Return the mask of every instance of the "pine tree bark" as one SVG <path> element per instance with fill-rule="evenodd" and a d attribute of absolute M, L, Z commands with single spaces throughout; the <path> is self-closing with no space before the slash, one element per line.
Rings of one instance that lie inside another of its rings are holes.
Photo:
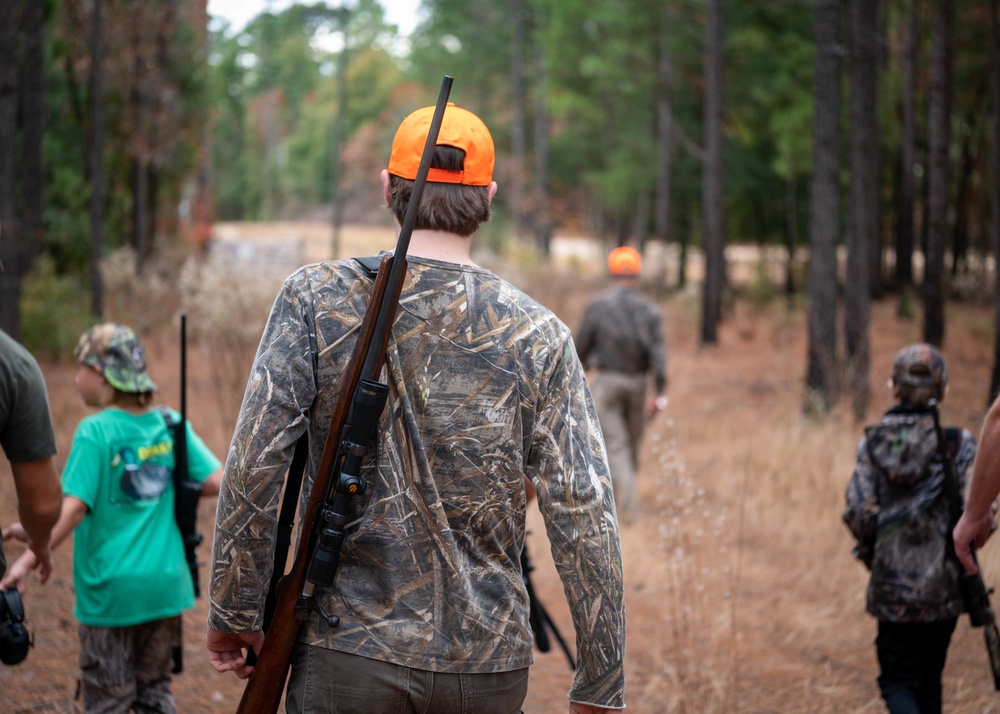
<path fill-rule="evenodd" d="M 104 104 L 102 75 L 103 69 L 102 22 L 102 0 L 94 0 L 92 8 L 90 92 L 91 108 L 91 121 L 89 141 L 89 156 L 91 244 L 90 259 L 91 311 L 97 317 L 103 316 L 103 289 L 101 275 L 101 266 L 103 249 L 104 195 L 103 151 L 104 143 Z"/>
<path fill-rule="evenodd" d="M 836 400 L 838 388 L 837 331 L 837 262 L 836 249 L 840 231 L 839 170 L 839 120 L 841 99 L 840 78 L 840 57 L 842 53 L 839 38 L 841 0 L 818 0 L 815 12 L 815 48 L 813 151 L 813 173 L 810 185 L 810 215 L 809 232 L 810 254 L 808 291 L 808 355 L 805 409 L 807 413 L 826 413 Z"/>
<path fill-rule="evenodd" d="M 704 241 L 705 255 L 705 273 L 703 291 L 701 341 L 703 345 L 718 344 L 718 325 L 721 320 L 721 301 L 725 278 L 724 249 L 724 140 L 722 122 L 724 90 L 724 0 L 707 0 L 705 55 L 705 148 L 706 158 L 703 168 L 702 191 L 705 233 Z"/>
<path fill-rule="evenodd" d="M 875 86 L 876 59 L 875 28 L 878 7 L 877 0 L 851 0 L 851 15 L 850 178 L 850 223 L 847 242 L 848 250 L 845 292 L 845 318 L 846 380 L 851 399 L 852 412 L 856 418 L 864 418 L 870 395 L 869 375 L 870 361 L 869 331 L 870 313 L 870 254 L 872 241 L 877 240 L 877 210 L 873 203 L 878 201 L 876 168 L 872 161 L 877 130 Z"/>
<path fill-rule="evenodd" d="M 18 35 L 20 2 L 9 1 L 0 3 L 0 259 L 4 268 L 0 273 L 0 328 L 19 340 L 21 329 L 19 308 L 20 302 L 20 249 L 23 240 L 16 224 L 15 193 L 17 129 L 18 63 Z"/>
<path fill-rule="evenodd" d="M 907 0 L 907 22 L 902 59 L 903 89 L 901 112 L 901 136 L 899 197 L 896 248 L 895 279 L 898 290 L 903 294 L 913 283 L 912 259 L 914 243 L 914 210 L 916 191 L 916 181 L 914 171 L 916 160 L 916 90 L 918 34 L 916 0 Z"/>
<path fill-rule="evenodd" d="M 945 334 L 944 315 L 944 250 L 947 239 L 948 223 L 947 219 L 950 163 L 949 159 L 951 87 L 951 33 L 952 13 L 951 0 L 936 0 L 933 12 L 929 114 L 928 235 L 924 287 L 924 340 L 938 346 L 943 344 Z"/>

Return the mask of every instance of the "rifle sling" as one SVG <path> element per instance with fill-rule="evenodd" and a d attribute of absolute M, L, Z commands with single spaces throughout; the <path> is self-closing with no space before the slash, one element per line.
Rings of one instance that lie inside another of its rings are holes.
<path fill-rule="evenodd" d="M 286 478 L 286 482 L 279 513 L 274 554 L 274 566 L 266 597 L 263 618 L 263 629 L 266 634 L 270 625 L 277 602 L 277 589 L 278 583 L 285 573 L 287 557 L 291 547 L 293 527 L 306 463 L 308 459 L 308 433 L 304 432 L 296 443 L 294 454 Z M 381 256 L 354 257 L 353 260 L 363 268 L 369 279 L 374 279 L 378 272 L 381 261 Z"/>

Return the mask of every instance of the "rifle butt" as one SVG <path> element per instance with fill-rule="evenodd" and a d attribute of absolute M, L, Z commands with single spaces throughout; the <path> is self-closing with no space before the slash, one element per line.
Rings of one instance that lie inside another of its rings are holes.
<path fill-rule="evenodd" d="M 995 623 L 992 622 L 985 626 L 984 635 L 987 651 L 989 655 L 995 690 L 1000 692 L 1000 633 Z"/>

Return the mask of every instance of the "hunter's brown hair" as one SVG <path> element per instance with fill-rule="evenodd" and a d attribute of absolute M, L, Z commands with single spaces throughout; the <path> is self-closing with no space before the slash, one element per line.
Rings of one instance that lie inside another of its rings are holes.
<path fill-rule="evenodd" d="M 133 407 L 144 408 L 152 403 L 154 392 L 139 392 L 137 393 L 125 392 L 115 388 L 112 403 L 117 406 L 124 407 Z"/>
<path fill-rule="evenodd" d="M 490 204 L 489 187 L 428 182 L 424 187 L 420 208 L 414 222 L 413 230 L 437 230 L 469 237 L 485 222 L 490 220 Z M 402 225 L 412 191 L 413 182 L 390 173 L 389 189 L 390 195 L 389 207 Z M 454 171 L 463 170 L 465 151 L 447 146 L 437 146 L 430 167 Z"/>

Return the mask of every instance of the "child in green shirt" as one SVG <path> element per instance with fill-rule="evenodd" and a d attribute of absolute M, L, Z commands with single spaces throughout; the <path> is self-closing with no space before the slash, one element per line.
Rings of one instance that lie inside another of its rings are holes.
<path fill-rule="evenodd" d="M 156 387 L 146 371 L 145 351 L 134 332 L 124 324 L 104 323 L 84 332 L 74 353 L 79 365 L 75 383 L 85 405 L 99 411 L 81 420 L 62 476 L 64 497 L 60 517 L 52 533 L 53 548 L 73 532 L 75 602 L 74 614 L 79 622 L 81 689 L 85 712 L 138 708 L 167 712 L 176 711 L 170 685 L 173 649 L 180 643 L 181 612 L 194 606 L 194 590 L 174 512 L 173 441 L 164 410 L 177 422 L 177 412 L 155 408 L 151 403 Z M 189 479 L 202 484 L 202 497 L 218 494 L 222 465 L 187 423 L 186 427 Z M 26 576 L 38 563 L 30 549 L 13 564 L 5 580 L 23 590 Z M 19 530 L 15 523 L 6 533 L 18 538 Z"/>

